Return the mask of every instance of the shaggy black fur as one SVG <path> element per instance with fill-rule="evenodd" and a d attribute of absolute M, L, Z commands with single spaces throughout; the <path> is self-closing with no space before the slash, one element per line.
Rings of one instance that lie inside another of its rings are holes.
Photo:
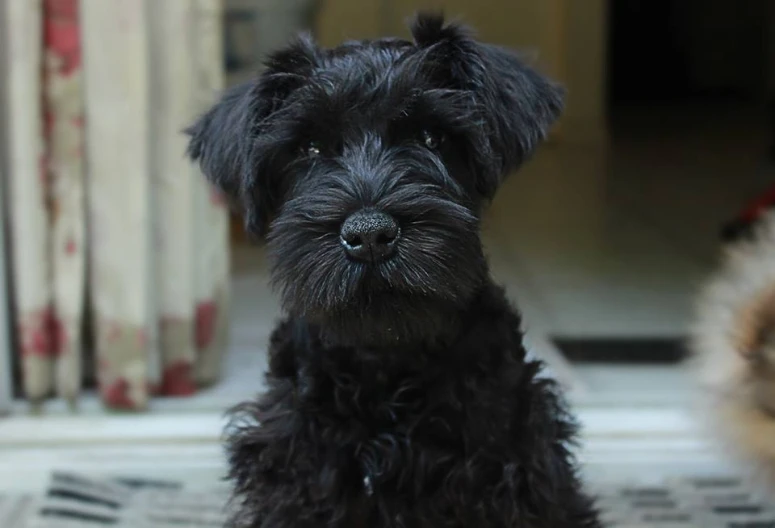
<path fill-rule="evenodd" d="M 540 376 L 541 362 L 525 360 L 519 317 L 490 279 L 479 236 L 481 212 L 505 177 L 528 157 L 562 109 L 562 92 L 504 49 L 475 41 L 462 27 L 444 24 L 441 16 L 418 16 L 412 27 L 414 42 L 392 39 L 346 43 L 334 49 L 322 49 L 304 37 L 269 58 L 267 70 L 255 81 L 233 88 L 191 128 L 190 153 L 211 180 L 228 193 L 245 215 L 248 230 L 268 240 L 274 282 L 289 316 L 272 335 L 267 393 L 235 410 L 227 441 L 236 510 L 232 525 L 245 528 L 340 527 L 451 527 L 598 528 L 594 507 L 582 491 L 570 452 L 575 428 L 552 382 Z M 339 230 L 349 216 L 375 210 L 395 220 L 389 258 L 354 258 Z"/>

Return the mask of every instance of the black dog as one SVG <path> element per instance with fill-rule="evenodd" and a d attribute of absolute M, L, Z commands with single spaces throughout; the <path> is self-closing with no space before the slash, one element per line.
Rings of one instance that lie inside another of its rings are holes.
<path fill-rule="evenodd" d="M 420 15 L 412 26 L 414 42 L 392 39 L 346 43 L 334 49 L 321 49 L 305 38 L 272 55 L 258 80 L 233 88 L 191 128 L 190 155 L 200 162 L 206 175 L 235 200 L 245 214 L 247 230 L 268 238 L 274 281 L 289 316 L 272 334 L 268 391 L 255 402 L 239 406 L 227 443 L 235 492 L 233 526 L 275 528 L 308 527 L 520 527 L 524 528 L 599 527 L 591 501 L 583 494 L 570 452 L 575 428 L 553 383 L 539 376 L 542 364 L 525 358 L 519 317 L 490 278 L 479 236 L 480 213 L 506 175 L 528 157 L 562 109 L 562 92 L 502 48 L 477 42 L 458 26 L 445 24 L 440 16 Z"/>

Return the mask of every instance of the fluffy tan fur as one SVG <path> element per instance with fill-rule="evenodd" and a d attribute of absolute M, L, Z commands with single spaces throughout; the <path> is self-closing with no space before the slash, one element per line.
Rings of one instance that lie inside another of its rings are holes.
<path fill-rule="evenodd" d="M 721 269 L 708 281 L 699 298 L 696 322 L 691 332 L 692 366 L 696 371 L 702 386 L 702 406 L 704 415 L 737 454 L 741 455 L 775 482 L 775 213 L 763 219 L 753 239 L 735 244 L 726 249 Z"/>

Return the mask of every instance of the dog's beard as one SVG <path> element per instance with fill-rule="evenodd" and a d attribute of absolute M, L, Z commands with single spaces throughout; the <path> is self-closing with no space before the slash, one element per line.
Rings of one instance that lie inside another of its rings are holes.
<path fill-rule="evenodd" d="M 486 276 L 487 268 L 478 234 L 478 219 L 469 209 L 443 196 L 441 192 L 429 185 L 411 184 L 397 188 L 377 204 L 380 209 L 394 216 L 401 225 L 401 237 L 392 258 L 376 263 L 355 262 L 346 256 L 339 239 L 338 226 L 342 218 L 342 205 L 334 195 L 301 196 L 288 202 L 273 226 L 269 241 L 274 286 L 279 290 L 284 309 L 317 324 L 338 342 L 375 346 L 403 341 L 433 340 L 454 329 L 457 315 L 481 286 Z"/>

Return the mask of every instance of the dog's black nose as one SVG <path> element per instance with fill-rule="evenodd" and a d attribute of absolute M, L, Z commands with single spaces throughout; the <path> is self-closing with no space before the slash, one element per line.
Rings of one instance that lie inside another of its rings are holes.
<path fill-rule="evenodd" d="M 393 252 L 401 230 L 394 218 L 388 214 L 376 211 L 359 211 L 348 217 L 341 226 L 340 233 L 340 240 L 347 254 L 353 258 L 363 261 L 377 262 L 390 256 Z"/>

